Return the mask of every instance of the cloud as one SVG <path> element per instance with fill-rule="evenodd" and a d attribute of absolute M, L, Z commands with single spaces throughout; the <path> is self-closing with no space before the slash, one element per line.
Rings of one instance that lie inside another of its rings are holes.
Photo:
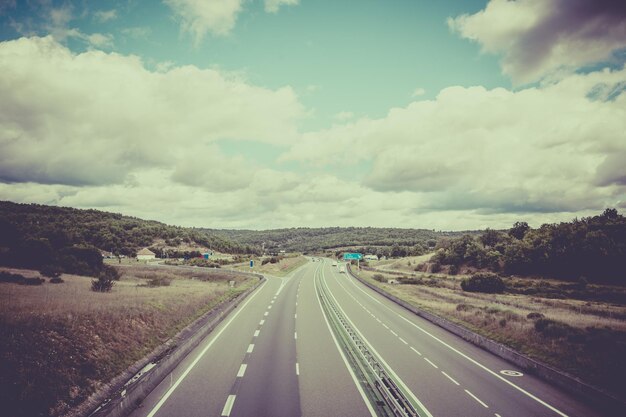
<path fill-rule="evenodd" d="M 355 116 L 353 112 L 343 111 L 334 115 L 334 119 L 339 121 L 341 122 L 346 121 L 351 119 Z"/>
<path fill-rule="evenodd" d="M 491 0 L 483 10 L 471 15 L 465 14 L 448 20 L 448 26 L 463 37 L 478 42 L 484 52 L 490 53 L 503 54 L 502 67 L 504 73 L 512 77 L 514 82 L 520 84 L 529 83 L 558 72 L 572 70 L 588 65 L 610 60 L 613 53 L 626 47 L 626 2 L 615 0 L 520 0 L 516 1 L 502 0 Z"/>
<path fill-rule="evenodd" d="M 269 13 L 277 13 L 280 7 L 284 5 L 290 5 L 290 6 L 299 4 L 299 0 L 266 0 L 264 1 L 265 7 L 265 11 Z"/>
<path fill-rule="evenodd" d="M 200 43 L 208 32 L 217 36 L 224 36 L 229 34 L 234 27 L 238 16 L 242 8 L 242 0 L 215 0 L 211 1 L 201 0 L 163 0 L 174 12 L 176 16 L 180 21 L 181 28 L 184 32 L 188 32 L 193 38 L 196 44 Z"/>
<path fill-rule="evenodd" d="M 121 29 L 120 32 L 124 35 L 136 39 L 147 39 L 151 35 L 152 31 L 150 27 L 143 26 L 139 27 L 129 27 Z"/>
<path fill-rule="evenodd" d="M 148 70 L 138 57 L 93 51 L 76 54 L 50 37 L 41 38 L 33 37 L 0 43 L 0 180 L 15 183 L 35 182 L 45 184 L 62 184 L 78 186 L 127 183 L 136 172 L 143 169 L 157 167 L 178 172 L 174 177 L 180 180 L 195 167 L 202 167 L 202 158 L 206 157 L 206 164 L 215 163 L 210 152 L 201 152 L 205 148 L 210 150 L 213 142 L 226 139 L 244 139 L 275 144 L 289 143 L 297 137 L 295 124 L 305 113 L 290 87 L 273 90 L 257 87 L 214 70 L 205 70 L 192 66 L 172 67 L 161 72 Z M 187 161 L 196 161 L 186 168 Z"/>
<path fill-rule="evenodd" d="M 424 95 L 426 92 L 424 88 L 416 88 L 412 94 L 412 97 L 418 97 Z"/>
<path fill-rule="evenodd" d="M 513 91 L 502 88 L 488 89 L 481 87 L 450 87 L 442 90 L 435 99 L 414 102 L 404 108 L 391 109 L 386 117 L 379 119 L 361 119 L 318 132 L 310 132 L 280 157 L 282 161 L 295 161 L 319 169 L 331 170 L 360 162 L 368 162 L 372 169 L 361 178 L 361 185 L 377 193 L 409 193 L 413 195 L 412 208 L 418 212 L 452 210 L 499 213 L 514 212 L 537 213 L 574 212 L 578 210 L 592 210 L 615 205 L 626 198 L 623 162 L 626 149 L 626 94 L 615 93 L 608 99 L 589 98 L 589 93 L 596 90 L 623 91 L 616 87 L 626 79 L 626 68 L 570 76 L 556 83 Z"/>
<path fill-rule="evenodd" d="M 102 22 L 106 22 L 117 19 L 117 11 L 116 9 L 113 9 L 109 10 L 99 10 L 94 12 L 94 17 L 97 21 Z"/>

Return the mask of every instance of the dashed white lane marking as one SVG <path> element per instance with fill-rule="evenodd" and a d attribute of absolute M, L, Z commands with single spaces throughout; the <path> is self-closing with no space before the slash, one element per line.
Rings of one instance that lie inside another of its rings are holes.
<path fill-rule="evenodd" d="M 297 314 L 298 313 L 294 314 L 294 319 L 297 319 Z"/>
<path fill-rule="evenodd" d="M 410 347 L 411 349 L 412 350 L 417 354 L 421 356 L 422 356 L 421 352 L 420 352 L 413 347 Z"/>
<path fill-rule="evenodd" d="M 456 385 L 459 386 L 461 385 L 454 379 L 446 373 L 443 371 L 440 372 Z"/>
<path fill-rule="evenodd" d="M 254 334 L 254 337 L 258 337 L 260 333 L 260 330 L 256 330 Z"/>
<path fill-rule="evenodd" d="M 493 371 L 481 363 L 465 354 L 436 336 L 432 334 L 402 315 L 398 314 L 398 317 L 417 329 L 421 331 L 470 362 L 517 390 L 530 398 L 563 417 L 568 417 L 568 415 L 529 392 Z M 350 279 L 349 281 L 352 285 L 366 296 L 390 311 L 395 312 L 392 308 L 377 299 L 368 293 L 357 284 L 355 279 Z"/>
<path fill-rule="evenodd" d="M 264 314 L 264 316 L 268 316 L 269 312 L 266 311 Z"/>
<path fill-rule="evenodd" d="M 299 367 L 299 363 L 296 362 L 296 375 L 300 376 L 298 375 L 300 374 Z"/>
<path fill-rule="evenodd" d="M 493 414 L 496 416 L 494 417 L 502 417 L 497 413 Z"/>
<path fill-rule="evenodd" d="M 241 365 L 237 374 L 237 377 L 243 377 L 245 373 L 247 366 L 247 364 L 241 364 Z"/>
<path fill-rule="evenodd" d="M 236 395 L 229 395 L 226 402 L 221 415 L 226 417 L 230 416 L 236 397 Z"/>
<path fill-rule="evenodd" d="M 248 298 L 242 306 L 229 320 L 215 336 L 186 369 L 183 373 L 169 389 L 152 410 L 147 417 L 153 417 L 185 378 L 191 371 L 196 364 L 200 361 L 203 356 L 210 348 L 220 336 L 243 310 L 261 291 L 268 281 L 265 281 L 255 292 L 252 296 Z"/>
<path fill-rule="evenodd" d="M 430 364 L 435 368 L 438 369 L 438 366 L 428 359 L 429 358 L 424 357 L 425 362 L 426 361 Z"/>
<path fill-rule="evenodd" d="M 487 408 L 489 408 L 487 404 L 486 404 L 481 400 L 469 391 L 466 388 L 464 391 L 473 398 L 480 404 L 484 407 Z"/>
<path fill-rule="evenodd" d="M 294 332 L 294 339 L 297 339 L 297 332 Z"/>
<path fill-rule="evenodd" d="M 399 340 L 406 345 L 408 345 L 408 342 L 403 339 L 404 338 L 399 337 Z"/>
<path fill-rule="evenodd" d="M 394 336 L 398 337 L 398 335 L 394 330 L 390 330 L 390 331 Z"/>
<path fill-rule="evenodd" d="M 384 323 L 382 323 L 383 327 L 386 327 L 384 328 L 389 329 L 389 327 Z"/>
<path fill-rule="evenodd" d="M 272 305 L 275 301 L 273 298 L 271 301 L 271 303 Z"/>
<path fill-rule="evenodd" d="M 254 344 L 250 344 L 247 350 L 247 353 L 252 353 L 253 350 L 255 345 Z"/>
<path fill-rule="evenodd" d="M 272 305 L 269 305 L 268 308 L 268 310 L 272 308 Z"/>
<path fill-rule="evenodd" d="M 261 320 L 259 323 L 259 325 L 263 326 L 262 325 L 264 324 L 265 320 Z"/>

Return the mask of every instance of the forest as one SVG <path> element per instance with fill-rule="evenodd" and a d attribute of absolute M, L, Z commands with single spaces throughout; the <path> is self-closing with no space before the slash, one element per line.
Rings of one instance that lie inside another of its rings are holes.
<path fill-rule="evenodd" d="M 572 281 L 577 281 L 581 283 L 592 282 L 626 285 L 626 217 L 618 213 L 616 209 L 606 209 L 602 214 L 595 216 L 554 224 L 544 224 L 534 230 L 526 222 L 517 222 L 507 231 L 486 230 L 477 236 L 464 235 L 456 238 L 442 240 L 438 243 L 436 253 L 431 259 L 431 264 L 437 269 L 442 265 L 448 265 L 454 274 L 462 265 L 507 274 L 550 277 Z"/>
<path fill-rule="evenodd" d="M 227 230 L 205 229 L 210 233 L 244 244 L 262 247 L 268 252 L 272 253 L 281 250 L 306 253 L 338 248 L 355 248 L 367 253 L 388 256 L 399 256 L 418 255 L 432 249 L 441 238 L 460 236 L 463 232 L 445 232 L 421 229 L 380 228 L 368 227 L 328 227 L 324 228 L 297 228 L 279 229 L 258 231 L 254 230 Z M 472 234 L 476 232 L 464 232 Z"/>
<path fill-rule="evenodd" d="M 219 237 L 196 229 L 171 226 L 155 221 L 148 221 L 115 213 L 33 204 L 20 204 L 4 201 L 0 205 L 0 265 L 28 267 L 40 269 L 49 265 L 64 272 L 97 275 L 102 269 L 102 256 L 99 250 L 110 252 L 116 255 L 135 256 L 137 250 L 152 245 L 156 239 L 163 239 L 167 245 L 177 246 L 182 243 L 194 244 L 229 253 L 257 253 L 259 249 L 235 243 L 226 238 Z"/>

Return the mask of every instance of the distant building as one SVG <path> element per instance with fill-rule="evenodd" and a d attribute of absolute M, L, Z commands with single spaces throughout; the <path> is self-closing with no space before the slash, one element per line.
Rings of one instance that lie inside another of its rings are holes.
<path fill-rule="evenodd" d="M 144 248 L 137 252 L 137 259 L 140 260 L 151 260 L 156 258 L 156 254 L 147 248 Z"/>
<path fill-rule="evenodd" d="M 364 258 L 366 261 L 370 261 L 371 260 L 376 261 L 378 260 L 378 256 L 376 255 L 365 255 Z"/>

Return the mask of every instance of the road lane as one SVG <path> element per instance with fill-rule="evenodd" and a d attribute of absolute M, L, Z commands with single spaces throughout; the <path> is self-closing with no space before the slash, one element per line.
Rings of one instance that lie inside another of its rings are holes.
<path fill-rule="evenodd" d="M 533 377 L 523 376 L 523 390 L 539 393 L 537 400 L 546 402 L 546 406 L 506 383 L 503 377 L 496 377 L 475 363 L 484 364 L 496 373 L 503 369 L 511 369 L 511 365 L 489 353 L 478 348 L 405 310 L 344 274 L 339 273 L 327 263 L 324 276 L 330 288 L 348 315 L 381 354 L 433 414 L 449 416 L 492 416 L 498 414 L 504 417 L 546 415 L 595 416 L 600 415 L 570 396 Z"/>
<path fill-rule="evenodd" d="M 299 366 L 300 398 L 303 417 L 325 417 L 329 416 L 358 417 L 369 416 L 370 412 L 355 384 L 325 321 L 314 287 L 314 274 L 321 268 L 322 262 L 314 262 L 310 266 L 298 285 L 297 298 L 298 305 L 296 327 L 298 335 L 297 344 L 297 354 Z"/>

